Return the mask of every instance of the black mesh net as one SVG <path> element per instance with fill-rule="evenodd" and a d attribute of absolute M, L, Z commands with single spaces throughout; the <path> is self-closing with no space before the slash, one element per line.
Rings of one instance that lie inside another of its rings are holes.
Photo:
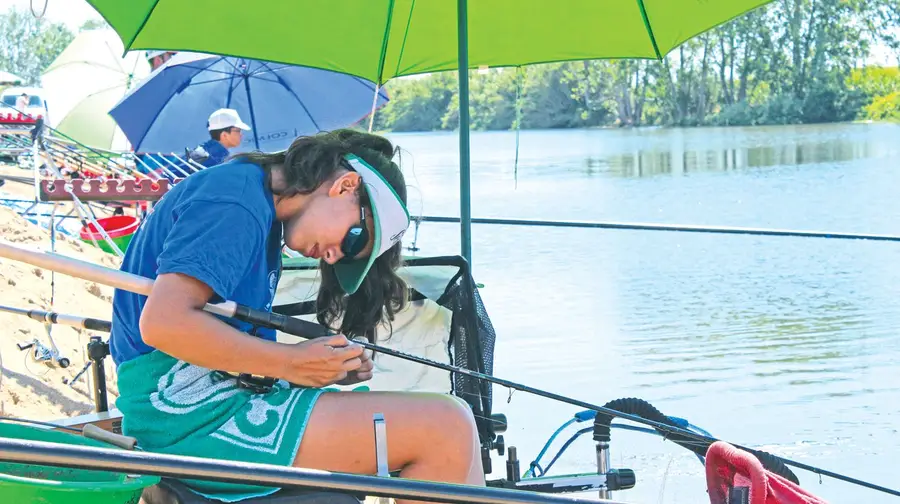
<path fill-rule="evenodd" d="M 450 284 L 438 303 L 452 311 L 450 350 L 455 366 L 486 374 L 492 374 L 494 345 L 496 337 L 492 324 L 488 316 L 476 284 L 466 268 L 461 268 L 459 273 Z M 493 439 L 493 425 L 490 419 L 492 402 L 492 389 L 490 383 L 455 372 L 453 378 L 453 393 L 464 400 L 472 407 L 479 429 L 482 442 Z"/>

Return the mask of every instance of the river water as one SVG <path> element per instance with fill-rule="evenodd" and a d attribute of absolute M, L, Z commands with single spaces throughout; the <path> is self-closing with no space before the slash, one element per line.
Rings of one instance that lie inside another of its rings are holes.
<path fill-rule="evenodd" d="M 621 397 L 644 398 L 665 413 L 686 419 L 721 438 L 890 487 L 900 487 L 893 461 L 899 449 L 900 371 L 900 243 L 870 241 L 638 231 L 475 225 L 472 266 L 497 335 L 494 375 L 599 404 Z M 844 124 L 761 128 L 527 131 L 520 132 L 517 171 L 515 132 L 472 133 L 472 209 L 475 217 L 589 220 L 777 228 L 900 235 L 900 126 Z M 627 501 L 676 504 L 708 502 L 702 465 L 693 455 L 660 437 L 622 430 L 613 430 L 612 465 L 636 470 L 638 486 L 613 496 Z M 391 134 L 403 150 L 413 214 L 459 216 L 458 139 L 455 133 Z M 524 469 L 553 431 L 579 409 L 495 386 L 494 410 L 509 415 L 506 443 L 517 447 Z M 832 502 L 897 502 L 896 498 L 796 469 L 803 487 Z M 419 255 L 457 254 L 459 250 L 459 225 L 426 223 L 418 230 Z M 550 474 L 594 471 L 593 443 L 586 434 L 559 459 Z M 493 478 L 505 475 L 503 460 L 495 456 Z M 550 455 L 577 429 L 572 427 L 556 441 Z"/>

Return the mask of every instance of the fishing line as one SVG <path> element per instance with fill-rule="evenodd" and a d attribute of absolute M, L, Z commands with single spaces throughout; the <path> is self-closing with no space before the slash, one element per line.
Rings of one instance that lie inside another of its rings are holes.
<path fill-rule="evenodd" d="M 376 352 L 499 385 L 622 419 L 650 426 L 671 435 L 706 444 L 701 446 L 707 446 L 720 440 L 713 437 L 699 434 L 692 431 L 565 396 L 463 368 L 435 361 L 367 342 L 355 341 L 358 345 Z M 153 280 L 141 276 L 61 255 L 50 254 L 0 242 L 0 256 L 48 269 L 56 269 L 61 273 L 100 283 L 141 295 L 149 296 L 153 286 Z M 230 301 L 205 305 L 204 311 L 228 318 L 233 318 L 307 339 L 336 335 L 333 331 L 320 324 L 280 314 L 255 309 Z M 772 456 L 787 465 L 896 496 L 900 496 L 900 491 L 889 488 L 778 456 Z M 733 443 L 728 443 L 737 448 L 751 453 L 757 450 Z"/>
<path fill-rule="evenodd" d="M 82 429 L 66 426 L 62 426 L 57 424 L 28 419 L 5 416 L 0 416 L 0 421 L 4 421 L 18 423 L 29 424 L 57 429 L 63 429 L 81 434 L 83 431 Z"/>

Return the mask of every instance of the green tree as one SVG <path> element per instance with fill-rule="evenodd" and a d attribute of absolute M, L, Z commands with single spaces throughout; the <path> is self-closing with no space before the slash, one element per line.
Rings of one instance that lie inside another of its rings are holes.
<path fill-rule="evenodd" d="M 894 118 L 900 114 L 897 107 L 900 78 L 895 69 L 863 69 L 867 55 L 877 42 L 900 53 L 900 41 L 895 29 L 900 25 L 900 3 L 896 0 L 780 0 L 690 40 L 661 61 L 632 60 L 553 63 L 522 68 L 470 72 L 470 112 L 472 129 L 665 126 L 742 125 L 784 124 Z M 453 72 L 388 83 L 393 99 L 377 122 L 382 129 L 405 130 L 457 129 L 458 125 L 457 77 Z"/>
<path fill-rule="evenodd" d="M 50 23 L 43 19 L 36 19 L 30 11 L 13 8 L 0 16 L 0 69 L 4 69 L 22 77 L 25 85 L 39 85 L 41 72 L 63 51 L 74 38 L 73 33 L 62 23 Z"/>

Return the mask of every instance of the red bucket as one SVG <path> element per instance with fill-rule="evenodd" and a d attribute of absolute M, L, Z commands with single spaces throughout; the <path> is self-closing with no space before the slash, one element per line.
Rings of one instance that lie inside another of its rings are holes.
<path fill-rule="evenodd" d="M 97 219 L 97 222 L 122 252 L 126 250 L 133 236 L 140 224 L 140 220 L 133 216 L 127 216 L 121 215 Z M 81 228 L 80 235 L 81 240 L 88 243 L 93 243 L 91 239 L 96 240 L 101 249 L 110 253 L 115 253 L 111 246 L 105 241 L 103 236 L 97 229 L 92 222 Z"/>

